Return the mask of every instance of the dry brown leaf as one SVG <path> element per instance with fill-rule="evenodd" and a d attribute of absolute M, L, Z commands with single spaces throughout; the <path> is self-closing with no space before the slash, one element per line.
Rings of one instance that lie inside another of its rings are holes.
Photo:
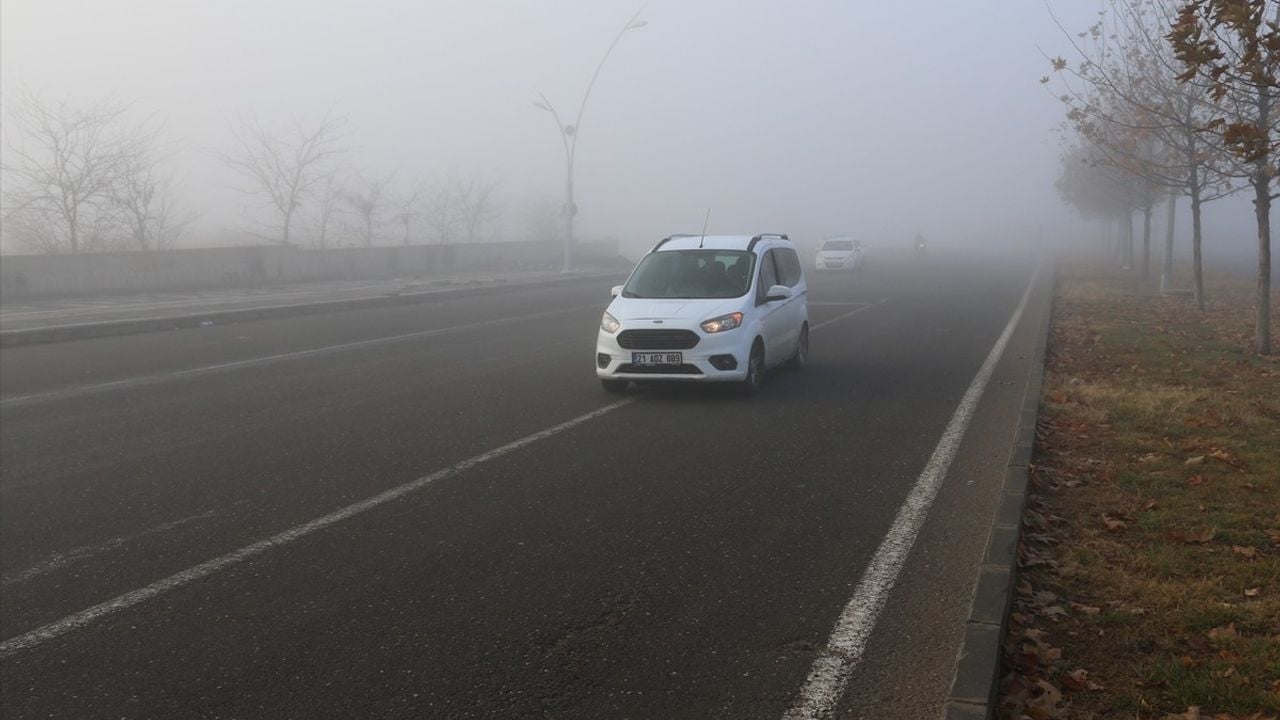
<path fill-rule="evenodd" d="M 1250 561 L 1256 560 L 1258 554 L 1255 546 L 1245 546 L 1233 545 L 1231 550 L 1235 553 Z"/>
<path fill-rule="evenodd" d="M 1106 529 L 1110 531 L 1119 531 L 1127 528 L 1127 524 L 1122 520 L 1107 514 L 1102 514 L 1102 521 Z"/>
<path fill-rule="evenodd" d="M 1187 480 L 1188 485 L 1193 486 L 1199 486 L 1207 482 L 1207 477 L 1202 474 L 1198 474 L 1191 477 Z"/>
<path fill-rule="evenodd" d="M 1222 626 L 1211 629 L 1207 634 L 1208 639 L 1213 640 L 1233 640 L 1238 638 L 1238 633 L 1234 626 L 1234 621 L 1225 626 Z"/>
<path fill-rule="evenodd" d="M 1100 608 L 1079 603 L 1071 602 L 1070 607 L 1074 610 L 1082 614 L 1089 616 L 1098 615 L 1100 612 Z"/>
<path fill-rule="evenodd" d="M 1063 674 L 1061 678 L 1061 682 L 1063 689 L 1073 692 L 1079 692 L 1088 689 L 1088 672 L 1083 669 L 1076 669 Z"/>
<path fill-rule="evenodd" d="M 1186 713 L 1168 714 L 1164 716 L 1163 720 L 1203 720 L 1199 706 L 1188 706 Z"/>
<path fill-rule="evenodd" d="M 1190 466 L 1202 464 L 1205 460 L 1205 456 L 1200 455 L 1198 456 L 1194 456 L 1190 458 L 1185 461 L 1185 465 Z"/>
<path fill-rule="evenodd" d="M 1269 528 L 1264 530 L 1265 534 L 1269 537 L 1274 544 L 1280 545 L 1280 528 Z"/>
<path fill-rule="evenodd" d="M 1255 597 L 1259 597 L 1261 594 L 1261 587 L 1255 587 L 1244 590 L 1244 596 L 1252 598 Z"/>

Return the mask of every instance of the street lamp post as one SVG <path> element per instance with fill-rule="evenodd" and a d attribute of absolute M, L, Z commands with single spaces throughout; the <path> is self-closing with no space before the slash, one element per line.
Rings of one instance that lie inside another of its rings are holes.
<path fill-rule="evenodd" d="M 641 12 L 637 11 L 621 28 L 609 46 L 597 67 L 586 89 L 573 124 L 565 124 L 545 94 L 539 93 L 540 101 L 532 103 L 534 106 L 549 113 L 554 120 L 565 151 L 566 159 L 566 199 L 563 209 L 565 224 L 563 263 L 562 272 L 571 272 L 574 222 L 574 218 L 577 213 L 577 206 L 574 200 L 574 167 L 576 155 L 576 144 L 583 113 L 591 91 L 605 63 L 615 47 L 626 32 L 646 26 L 646 21 L 637 20 Z"/>

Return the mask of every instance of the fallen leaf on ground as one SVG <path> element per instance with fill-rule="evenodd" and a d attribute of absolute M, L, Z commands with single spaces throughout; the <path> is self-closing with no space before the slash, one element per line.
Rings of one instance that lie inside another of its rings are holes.
<path fill-rule="evenodd" d="M 1264 531 L 1274 544 L 1280 545 L 1280 528 L 1269 528 Z"/>
<path fill-rule="evenodd" d="M 1244 597 L 1256 597 L 1260 596 L 1261 592 L 1261 587 L 1255 587 L 1244 590 Z"/>
<path fill-rule="evenodd" d="M 1232 551 L 1248 560 L 1255 560 L 1257 557 L 1257 551 L 1256 547 L 1250 546 L 1244 546 L 1232 545 Z"/>
<path fill-rule="evenodd" d="M 1187 483 L 1191 486 L 1199 486 L 1207 482 L 1207 477 L 1202 474 L 1198 474 L 1188 478 Z"/>
<path fill-rule="evenodd" d="M 1220 461 L 1238 468 L 1243 466 L 1243 463 L 1237 458 L 1226 451 L 1221 449 L 1214 449 L 1209 454 L 1209 456 Z"/>
<path fill-rule="evenodd" d="M 1070 607 L 1074 610 L 1085 615 L 1096 615 L 1100 613 L 1100 608 L 1079 603 L 1071 602 Z"/>
<path fill-rule="evenodd" d="M 1066 690 L 1074 692 L 1082 691 L 1088 689 L 1088 674 L 1086 670 L 1082 669 L 1076 669 L 1063 674 L 1061 679 L 1062 687 Z"/>
<path fill-rule="evenodd" d="M 1238 633 L 1234 626 L 1234 622 L 1227 625 L 1214 628 L 1208 632 L 1207 637 L 1211 640 L 1215 640 L 1234 639 L 1238 638 Z"/>
<path fill-rule="evenodd" d="M 1043 613 L 1053 618 L 1064 617 L 1068 615 L 1067 611 L 1061 605 L 1055 605 L 1044 608 Z"/>
<path fill-rule="evenodd" d="M 1201 455 L 1192 457 L 1185 461 L 1185 465 L 1189 466 L 1202 464 L 1205 460 L 1205 456 Z"/>
<path fill-rule="evenodd" d="M 1106 514 L 1102 514 L 1102 521 L 1107 530 L 1113 531 L 1117 531 L 1125 529 L 1127 525 L 1124 521 Z"/>
<path fill-rule="evenodd" d="M 1164 716 L 1163 720 L 1201 720 L 1202 717 L 1199 706 L 1188 706 L 1186 713 L 1168 714 Z"/>
<path fill-rule="evenodd" d="M 1144 504 L 1143 509 L 1144 511 L 1148 511 L 1160 508 L 1160 506 L 1158 501 L 1154 499 L 1150 499 Z"/>

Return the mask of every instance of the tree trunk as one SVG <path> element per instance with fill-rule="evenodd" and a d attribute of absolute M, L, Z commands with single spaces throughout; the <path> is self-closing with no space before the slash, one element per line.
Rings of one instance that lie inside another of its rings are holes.
<path fill-rule="evenodd" d="M 1270 218 L 1272 177 L 1270 165 L 1276 160 L 1274 147 L 1270 152 L 1262 154 L 1256 161 L 1252 182 L 1255 192 L 1255 210 L 1257 226 L 1258 250 L 1257 304 L 1256 327 L 1256 350 L 1261 355 L 1269 355 L 1271 351 L 1270 324 L 1271 250 Z M 1271 102 L 1271 84 L 1259 83 L 1257 98 L 1258 118 L 1257 127 L 1265 130 L 1268 142 L 1272 141 L 1270 126 Z M 1275 9 L 1276 21 L 1280 23 L 1280 4 Z M 1276 60 L 1273 53 L 1270 60 Z"/>
<path fill-rule="evenodd" d="M 1123 229 L 1124 233 L 1123 266 L 1124 270 L 1132 270 L 1135 258 L 1135 235 L 1133 223 L 1133 216 L 1132 212 L 1127 212 L 1125 216 Z"/>
<path fill-rule="evenodd" d="M 1164 252 L 1163 256 L 1160 287 L 1161 292 L 1171 290 L 1172 280 L 1174 242 L 1176 215 L 1176 202 L 1178 195 L 1171 191 L 1168 197 L 1168 205 L 1166 219 L 1166 232 Z"/>
<path fill-rule="evenodd" d="M 1257 352 L 1262 355 L 1269 355 L 1271 351 L 1270 324 L 1271 284 L 1270 211 L 1271 202 L 1270 191 L 1270 176 L 1264 163 L 1260 163 L 1261 168 L 1254 178 L 1255 200 L 1254 200 L 1258 234 L 1258 257 L 1256 343 Z"/>
<path fill-rule="evenodd" d="M 290 231 L 292 211 L 286 213 L 284 217 L 283 232 L 282 244 L 288 245 L 290 241 Z"/>
<path fill-rule="evenodd" d="M 1152 204 L 1148 202 L 1143 208 L 1142 266 L 1141 276 L 1144 286 L 1149 278 L 1150 258 L 1151 220 L 1153 208 Z"/>
<path fill-rule="evenodd" d="M 1194 296 L 1196 301 L 1197 309 L 1201 311 L 1205 310 L 1205 300 L 1203 286 L 1202 257 L 1201 190 L 1196 170 L 1193 168 L 1190 183 L 1190 198 L 1192 221 L 1193 273 Z"/>
<path fill-rule="evenodd" d="M 78 216 L 74 212 L 70 214 L 69 231 L 70 254 L 79 254 Z M 52 242 L 50 246 L 57 247 Z M 59 252 L 56 249 L 52 252 Z"/>

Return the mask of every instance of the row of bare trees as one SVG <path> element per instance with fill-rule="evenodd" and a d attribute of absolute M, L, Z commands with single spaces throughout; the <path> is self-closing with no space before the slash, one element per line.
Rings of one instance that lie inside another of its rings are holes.
<path fill-rule="evenodd" d="M 1098 23 L 1077 35 L 1067 34 L 1076 56 L 1074 63 L 1058 57 L 1051 61 L 1063 89 L 1060 97 L 1067 106 L 1067 148 L 1058 188 L 1061 195 L 1084 214 L 1113 222 L 1121 230 L 1111 244 L 1125 267 L 1140 266 L 1144 281 L 1150 271 L 1152 212 L 1161 201 L 1169 202 L 1163 280 L 1170 275 L 1176 199 L 1186 197 L 1190 203 L 1194 297 L 1201 310 L 1205 302 L 1202 274 L 1203 204 L 1237 192 L 1252 191 L 1258 247 L 1256 350 L 1270 354 L 1271 256 L 1269 215 L 1280 152 L 1280 111 L 1280 0 L 1109 0 Z M 1135 217 L 1141 217 L 1142 259 L 1136 256 Z"/>
<path fill-rule="evenodd" d="M 75 253 L 125 249 L 148 250 L 170 248 L 197 216 L 179 207 L 173 176 L 166 170 L 171 159 L 154 124 L 130 121 L 128 106 L 108 100 L 85 106 L 51 101 L 28 91 L 11 100 L 3 160 L 4 192 L 0 199 L 5 235 L 25 250 L 49 253 Z M 314 123 L 270 128 L 254 117 L 242 117 L 233 129 L 234 146 L 216 155 L 238 178 L 237 188 L 248 198 L 258 225 L 248 230 L 263 241 L 292 244 L 371 246 L 391 242 L 475 242 L 489 239 L 500 213 L 495 182 L 458 178 L 434 183 L 418 179 L 400 193 L 394 188 L 398 172 L 374 175 L 357 172 L 344 162 L 350 153 L 345 119 L 327 115 Z"/>
<path fill-rule="evenodd" d="M 25 248 L 47 253 L 74 253 L 115 249 L 147 250 L 171 247 L 195 217 L 176 204 L 174 177 L 165 170 L 168 155 L 153 124 L 128 122 L 126 105 L 107 100 L 80 108 L 64 102 L 52 103 L 28 91 L 11 100 L 10 131 L 5 145 L 3 209 L 4 230 Z"/>
<path fill-rule="evenodd" d="M 402 193 L 395 190 L 398 173 L 368 174 L 348 169 L 342 162 L 347 153 L 345 119 L 326 116 L 313 126 L 295 124 L 285 129 L 270 130 L 253 118 L 242 118 L 235 131 L 236 148 L 220 156 L 227 167 L 237 172 L 243 182 L 241 191 L 257 200 L 271 220 L 257 235 L 286 244 L 296 242 L 300 214 L 316 246 L 327 248 L 340 239 L 354 245 L 369 247 L 398 239 L 402 244 L 425 240 L 441 243 L 489 240 L 493 222 L 500 216 L 495 190 L 499 184 L 472 179 L 431 183 L 421 179 L 411 181 Z"/>

